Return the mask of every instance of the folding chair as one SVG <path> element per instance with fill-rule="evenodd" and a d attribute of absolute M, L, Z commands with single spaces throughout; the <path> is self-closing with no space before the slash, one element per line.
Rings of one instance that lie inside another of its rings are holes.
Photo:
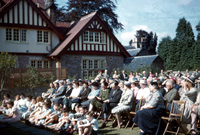
<path fill-rule="evenodd" d="M 126 128 L 127 128 L 129 124 L 132 120 L 136 114 L 135 110 L 136 104 L 136 99 L 135 102 L 135 106 L 133 110 L 133 112 L 132 110 L 129 114 L 134 116 L 132 118 L 131 116 L 126 126 Z M 145 101 L 145 99 L 141 99 L 139 105 L 138 110 L 140 110 L 140 109 L 144 103 Z M 133 122 L 131 129 L 132 130 L 136 124 L 134 123 Z"/>
<path fill-rule="evenodd" d="M 181 124 L 182 124 L 184 109 L 185 111 L 185 101 L 177 101 L 173 100 L 170 112 L 169 117 L 162 117 L 163 120 L 167 121 L 167 124 L 165 130 L 163 134 L 164 135 L 167 133 L 175 134 L 178 135 L 178 134 L 180 130 L 181 127 L 183 131 L 185 134 L 185 132 Z M 177 124 L 177 128 L 176 131 L 172 130 L 170 130 L 170 126 L 172 126 L 172 122 L 176 122 L 174 123 Z"/>
<path fill-rule="evenodd" d="M 132 111 L 130 112 L 126 112 L 127 115 L 129 120 L 128 121 L 125 127 L 126 128 L 127 128 L 129 124 L 132 120 L 131 114 L 132 116 L 134 111 L 135 114 L 136 101 L 135 97 L 133 101 Z"/>

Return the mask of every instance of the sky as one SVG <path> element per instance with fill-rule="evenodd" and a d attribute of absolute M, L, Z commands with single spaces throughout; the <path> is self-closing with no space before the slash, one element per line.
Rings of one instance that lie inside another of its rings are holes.
<path fill-rule="evenodd" d="M 130 40 L 134 38 L 136 31 L 142 29 L 148 32 L 152 31 L 158 35 L 158 39 L 159 41 L 164 37 L 169 36 L 174 39 L 176 32 L 176 28 L 180 18 L 185 17 L 191 24 L 196 38 L 196 34 L 197 36 L 196 26 L 200 20 L 200 0 L 117 0 L 117 5 L 116 3 L 117 8 L 115 12 L 117 13 L 119 22 L 121 22 L 124 26 L 124 30 L 117 33 L 115 33 L 115 35 L 122 44 L 123 45 L 127 46 L 128 45 Z M 57 2 L 60 6 L 64 5 L 67 0 L 57 0 Z"/>

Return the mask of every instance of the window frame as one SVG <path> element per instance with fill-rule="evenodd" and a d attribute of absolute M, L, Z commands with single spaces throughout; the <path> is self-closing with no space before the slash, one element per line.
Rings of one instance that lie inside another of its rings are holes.
<path fill-rule="evenodd" d="M 7 42 L 22 43 L 26 43 L 27 41 L 27 29 L 13 28 L 6 28 L 6 39 Z M 22 32 L 23 34 L 22 30 L 26 31 L 25 32 L 25 37 L 26 41 L 22 41 Z M 16 36 L 18 39 L 19 40 L 13 40 L 15 39 L 15 30 L 19 31 L 17 32 L 18 36 Z M 10 30 L 10 35 L 11 33 L 10 37 L 10 41 L 8 38 L 8 31 L 7 30 Z"/>
<path fill-rule="evenodd" d="M 83 43 L 91 43 L 102 44 L 106 44 L 106 36 L 105 32 L 100 31 L 102 32 L 96 31 L 92 31 L 86 30 L 88 31 L 84 31 L 82 37 L 83 35 Z"/>
<path fill-rule="evenodd" d="M 44 44 L 49 44 L 50 42 L 50 31 L 46 30 L 37 30 L 37 43 Z M 43 33 L 47 32 L 48 34 L 47 38 L 48 36 L 48 42 L 45 42 L 45 34 Z M 38 40 L 39 39 L 38 34 L 39 36 L 38 32 L 41 32 L 41 37 L 40 38 L 42 39 Z"/>

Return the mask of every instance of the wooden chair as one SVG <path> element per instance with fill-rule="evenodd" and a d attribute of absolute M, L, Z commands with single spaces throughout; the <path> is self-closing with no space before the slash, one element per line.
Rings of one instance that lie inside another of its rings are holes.
<path fill-rule="evenodd" d="M 179 132 L 182 127 L 183 132 L 185 133 L 185 132 L 181 124 L 182 124 L 184 109 L 185 111 L 185 101 L 177 101 L 173 100 L 170 112 L 169 117 L 162 117 L 163 120 L 167 121 L 167 124 L 165 130 L 163 134 L 164 135 L 167 133 L 174 134 L 178 135 Z M 177 127 L 176 131 L 174 131 L 169 129 L 172 124 L 173 121 L 176 125 L 177 123 Z"/>
<path fill-rule="evenodd" d="M 133 108 L 131 112 L 129 112 L 128 116 L 129 114 L 129 121 L 127 123 L 125 128 L 127 128 L 129 124 L 132 120 L 136 114 L 135 110 L 136 104 L 136 99 L 135 99 L 133 104 Z M 145 99 L 141 99 L 139 105 L 138 109 L 139 111 L 145 101 Z M 134 123 L 133 122 L 131 129 L 133 129 L 136 124 Z M 132 117 L 130 116 L 133 115 Z"/>

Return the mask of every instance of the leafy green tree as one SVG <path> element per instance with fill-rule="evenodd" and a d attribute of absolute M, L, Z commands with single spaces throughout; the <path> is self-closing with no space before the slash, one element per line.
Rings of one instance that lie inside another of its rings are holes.
<path fill-rule="evenodd" d="M 95 11 L 97 11 L 98 16 L 102 19 L 111 31 L 113 31 L 113 29 L 116 33 L 119 30 L 123 30 L 123 24 L 119 22 L 118 17 L 119 16 L 115 13 L 116 7 L 117 9 L 116 3 L 117 5 L 116 0 L 114 3 L 113 0 L 68 0 L 66 3 L 66 8 L 62 7 L 61 9 L 58 9 L 58 11 L 60 10 L 61 13 L 65 13 L 66 18 L 62 18 L 63 20 L 68 21 L 77 21 L 82 17 L 86 15 Z"/>
<path fill-rule="evenodd" d="M 9 77 L 15 66 L 16 62 L 16 56 L 11 55 L 6 52 L 1 52 L 0 57 L 0 72 L 1 86 L 0 90 L 4 90 L 3 89 L 5 83 L 5 80 Z"/>

